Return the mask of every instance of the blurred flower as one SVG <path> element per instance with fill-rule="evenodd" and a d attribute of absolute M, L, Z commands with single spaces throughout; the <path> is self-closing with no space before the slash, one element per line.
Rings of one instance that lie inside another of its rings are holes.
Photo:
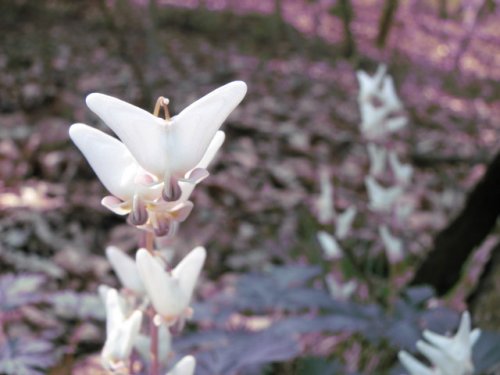
<path fill-rule="evenodd" d="M 115 289 L 110 288 L 106 293 L 106 341 L 103 349 L 101 353 L 101 358 L 103 366 L 110 371 L 115 371 L 126 366 L 126 362 L 130 356 L 133 345 L 138 335 L 142 321 L 142 312 L 138 310 L 134 311 L 131 315 L 127 316 L 124 309 L 118 293 Z"/>
<path fill-rule="evenodd" d="M 328 168 L 324 167 L 319 170 L 320 194 L 316 202 L 318 215 L 318 221 L 322 224 L 328 223 L 334 219 L 335 215 L 335 210 L 333 201 L 333 197 L 334 191 L 333 186 L 331 182 L 331 177 Z"/>
<path fill-rule="evenodd" d="M 402 186 L 394 186 L 389 188 L 385 188 L 378 184 L 375 179 L 371 176 L 366 176 L 365 181 L 370 203 L 370 208 L 376 212 L 385 211 L 390 211 L 393 207 L 397 199 L 402 195 L 403 191 Z"/>
<path fill-rule="evenodd" d="M 335 235 L 339 240 L 343 240 L 348 235 L 352 228 L 352 224 L 357 213 L 355 206 L 351 206 L 345 210 L 335 218 Z"/>
<path fill-rule="evenodd" d="M 386 225 L 383 225 L 378 228 L 380 236 L 384 245 L 386 252 L 387 257 L 390 263 L 393 264 L 401 262 L 404 258 L 403 249 L 403 242 L 398 238 L 392 235 Z"/>
<path fill-rule="evenodd" d="M 413 167 L 409 164 L 405 164 L 401 163 L 396 154 L 392 150 L 389 154 L 389 162 L 394 175 L 397 182 L 402 185 L 408 185 L 413 175 Z"/>
<path fill-rule="evenodd" d="M 371 77 L 366 73 L 362 71 L 357 71 L 357 76 L 360 88 L 358 98 L 358 104 L 360 109 L 362 122 L 360 127 L 363 134 L 369 138 L 378 138 L 390 133 L 397 131 L 407 125 L 407 120 L 401 112 L 403 108 L 402 104 L 397 95 L 392 77 L 386 75 L 386 66 L 379 66 L 375 75 Z"/>
<path fill-rule="evenodd" d="M 102 204 L 119 215 L 124 215 L 132 212 L 131 222 L 136 225 L 144 224 L 148 217 L 145 203 L 154 201 L 160 198 L 163 186 L 155 177 L 141 168 L 125 145 L 116 139 L 98 130 L 83 124 L 75 124 L 70 127 L 69 134 L 72 140 L 82 152 L 102 183 L 113 196 L 107 196 L 102 200 Z"/>
<path fill-rule="evenodd" d="M 197 247 L 190 252 L 171 272 L 166 271 L 146 249 L 139 249 L 136 255 L 136 261 L 139 273 L 147 293 L 155 310 L 167 324 L 172 325 L 181 317 L 186 313 L 192 296 L 193 290 L 201 270 L 206 257 L 206 250 L 202 247 Z"/>
<path fill-rule="evenodd" d="M 379 65 L 375 74 L 373 77 L 368 75 L 366 72 L 360 70 L 356 72 L 357 79 L 360 87 L 358 97 L 358 102 L 360 106 L 364 103 L 370 101 L 374 95 L 376 95 L 380 90 L 382 86 L 382 82 L 387 71 L 386 65 L 382 64 Z"/>
<path fill-rule="evenodd" d="M 472 375 L 474 372 L 474 366 L 472 362 L 472 348 L 480 336 L 480 329 L 471 330 L 470 314 L 466 311 L 462 315 L 458 331 L 454 337 L 446 337 L 427 330 L 422 333 L 427 342 L 420 340 L 417 343 L 417 348 L 431 363 L 433 367 L 426 366 L 411 355 L 405 351 L 400 351 L 398 357 L 401 362 L 411 375 Z"/>
<path fill-rule="evenodd" d="M 192 104 L 177 115 L 171 118 L 163 119 L 130 104 L 113 97 L 96 93 L 90 94 L 86 100 L 88 107 L 94 112 L 114 131 L 127 147 L 140 166 L 151 174 L 157 181 L 164 182 L 163 191 L 164 198 L 171 201 L 179 199 L 181 195 L 179 181 L 184 181 L 195 184 L 207 176 L 208 172 L 202 167 L 198 166 L 203 159 L 212 141 L 221 144 L 219 136 L 216 140 L 215 136 L 222 123 L 241 101 L 247 92 L 247 85 L 241 81 L 234 81 L 213 91 Z"/>
<path fill-rule="evenodd" d="M 374 143 L 369 143 L 367 146 L 370 162 L 370 169 L 369 174 L 375 177 L 382 175 L 385 170 L 387 152 L 385 148 L 376 146 Z"/>
<path fill-rule="evenodd" d="M 189 355 L 184 357 L 178 362 L 176 364 L 166 375 L 193 375 L 195 370 L 196 363 L 196 359 L 193 356 Z"/>
<path fill-rule="evenodd" d="M 126 253 L 114 246 L 110 246 L 106 248 L 106 255 L 111 265 L 122 285 L 135 293 L 141 295 L 145 293 L 145 290 L 139 275 L 136 264 L 133 258 L 127 255 Z"/>
<path fill-rule="evenodd" d="M 328 233 L 324 231 L 319 231 L 316 235 L 324 254 L 325 259 L 329 260 L 340 259 L 343 255 L 342 250 L 340 246 L 334 237 Z"/>
<path fill-rule="evenodd" d="M 357 284 L 355 280 L 352 280 L 342 284 L 336 281 L 332 274 L 328 274 L 325 278 L 326 284 L 329 292 L 333 299 L 340 300 L 348 300 L 355 291 L 357 287 Z"/>

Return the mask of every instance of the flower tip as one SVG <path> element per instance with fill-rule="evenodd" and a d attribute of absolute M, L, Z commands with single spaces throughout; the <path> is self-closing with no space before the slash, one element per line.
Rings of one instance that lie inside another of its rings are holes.
<path fill-rule="evenodd" d="M 206 258 L 206 250 L 204 247 L 200 246 L 198 246 L 191 251 L 191 258 L 197 260 L 197 263 L 199 263 L 203 264 Z"/>

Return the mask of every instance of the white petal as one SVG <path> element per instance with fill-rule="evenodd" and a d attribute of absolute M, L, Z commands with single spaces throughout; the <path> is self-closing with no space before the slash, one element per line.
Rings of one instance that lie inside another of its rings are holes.
<path fill-rule="evenodd" d="M 391 210 L 395 202 L 400 196 L 403 192 L 402 186 L 394 186 L 389 188 L 385 188 L 378 184 L 375 179 L 371 176 L 365 176 L 365 183 L 367 190 L 370 202 L 370 208 L 376 211 L 387 211 Z"/>
<path fill-rule="evenodd" d="M 423 341 L 419 340 L 416 344 L 417 348 L 424 356 L 428 358 L 430 362 L 439 368 L 443 369 L 447 367 L 450 361 L 449 357 L 444 353 L 438 349 Z"/>
<path fill-rule="evenodd" d="M 335 231 L 335 235 L 339 240 L 343 240 L 348 235 L 351 230 L 354 219 L 357 213 L 357 209 L 353 206 L 348 207 L 343 213 L 338 215 L 335 222 L 336 226 Z"/>
<path fill-rule="evenodd" d="M 433 371 L 428 367 L 424 365 L 419 361 L 411 355 L 405 351 L 401 351 L 397 354 L 400 361 L 410 374 L 411 375 L 435 375 Z"/>
<path fill-rule="evenodd" d="M 139 249 L 136 255 L 136 261 L 138 270 L 144 286 L 149 297 L 157 313 L 165 317 L 172 318 L 177 316 L 187 308 L 187 303 L 183 294 L 179 286 L 179 281 L 169 275 L 147 250 L 143 249 Z"/>
<path fill-rule="evenodd" d="M 328 260 L 340 259 L 343 255 L 343 252 L 340 246 L 334 237 L 328 233 L 324 231 L 319 231 L 316 235 L 324 254 L 325 258 Z"/>
<path fill-rule="evenodd" d="M 376 177 L 382 174 L 385 170 L 386 160 L 386 156 L 387 152 L 385 148 L 381 147 L 377 147 L 374 143 L 369 143 L 367 147 L 369 155 L 370 161 L 370 175 Z"/>
<path fill-rule="evenodd" d="M 223 122 L 241 101 L 245 95 L 247 90 L 246 84 L 241 81 L 234 81 L 215 90 L 190 105 L 179 114 L 172 119 L 172 124 L 168 142 L 169 152 L 176 156 L 171 160 L 169 166 L 173 174 L 179 178 L 183 177 L 186 172 L 194 168 L 202 159 L 210 143 Z"/>
<path fill-rule="evenodd" d="M 225 138 L 225 132 L 218 130 L 209 145 L 203 157 L 200 162 L 196 166 L 196 168 L 200 168 L 207 169 L 209 165 L 224 142 Z"/>
<path fill-rule="evenodd" d="M 122 325 L 125 320 L 125 315 L 123 307 L 117 290 L 113 288 L 109 288 L 106 294 L 106 331 L 108 335 Z"/>
<path fill-rule="evenodd" d="M 69 130 L 69 135 L 73 141 L 81 151 L 105 187 L 115 196 L 123 200 L 128 200 L 132 196 L 134 188 L 133 181 L 138 170 L 139 166 L 125 146 L 118 140 L 98 130 L 83 124 L 73 124 Z"/>
<path fill-rule="evenodd" d="M 480 337 L 481 333 L 481 330 L 478 328 L 477 328 L 473 330 L 472 331 L 470 335 L 470 343 L 471 347 L 473 347 Z"/>
<path fill-rule="evenodd" d="M 165 375 L 193 375 L 195 370 L 196 362 L 195 358 L 193 356 L 189 355 L 184 357 Z"/>
<path fill-rule="evenodd" d="M 138 336 L 142 321 L 142 311 L 136 310 L 130 317 L 119 326 L 114 329 L 111 333 L 108 333 L 104 347 L 101 353 L 102 365 L 107 369 L 113 370 L 115 366 L 119 365 L 119 362 L 125 361 L 129 358 L 134 343 Z"/>
<path fill-rule="evenodd" d="M 334 218 L 336 214 L 333 199 L 334 192 L 334 188 L 331 182 L 331 177 L 329 172 L 327 168 L 320 168 L 319 174 L 320 190 L 320 194 L 316 202 L 318 215 L 318 221 L 323 224 L 326 224 Z"/>
<path fill-rule="evenodd" d="M 453 339 L 443 336 L 428 330 L 424 330 L 423 335 L 423 337 L 437 348 L 442 349 L 440 350 L 445 350 L 451 346 L 453 342 Z"/>
<path fill-rule="evenodd" d="M 97 93 L 93 93 L 87 96 L 86 101 L 88 107 L 102 119 L 117 135 L 127 147 L 140 165 L 149 172 L 157 176 L 161 179 L 167 168 L 168 160 L 166 121 L 146 111 L 126 102 L 107 95 Z"/>
<path fill-rule="evenodd" d="M 403 245 L 402 241 L 398 238 L 392 235 L 386 225 L 381 225 L 383 226 L 379 226 L 379 234 L 381 238 L 385 248 L 387 257 L 390 263 L 394 264 L 402 261 L 404 257 L 403 250 Z"/>
<path fill-rule="evenodd" d="M 113 269 L 117 275 L 122 285 L 138 294 L 143 294 L 145 290 L 139 275 L 135 260 L 113 245 L 106 248 L 106 255 Z"/>
<path fill-rule="evenodd" d="M 183 259 L 175 268 L 172 272 L 172 276 L 179 280 L 181 290 L 184 297 L 187 301 L 189 303 L 195 286 L 200 273 L 206 258 L 206 250 L 202 247 L 196 247 L 187 255 Z"/>

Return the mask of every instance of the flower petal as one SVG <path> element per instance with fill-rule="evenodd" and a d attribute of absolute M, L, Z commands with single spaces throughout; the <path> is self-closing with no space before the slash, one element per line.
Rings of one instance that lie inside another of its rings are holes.
<path fill-rule="evenodd" d="M 138 294 L 143 294 L 145 290 L 139 275 L 135 261 L 121 250 L 114 246 L 108 246 L 106 249 L 106 255 L 122 285 L 127 288 Z"/>
<path fill-rule="evenodd" d="M 186 355 L 188 356 L 185 356 L 178 362 L 176 364 L 166 375 L 193 375 L 195 370 L 196 363 L 196 359 L 192 356 L 190 355 Z"/>
<path fill-rule="evenodd" d="M 126 200 L 130 199 L 134 188 L 133 180 L 139 166 L 123 143 L 99 130 L 95 129 L 84 124 L 75 124 L 70 127 L 69 132 L 70 137 L 84 155 L 87 160 L 105 187 L 114 195 L 122 200 Z"/>
<path fill-rule="evenodd" d="M 119 99 L 106 95 L 98 93 L 93 93 L 87 96 L 86 101 L 88 107 L 102 119 L 117 135 L 127 147 L 140 165 L 149 172 L 157 176 L 161 179 L 168 165 L 166 121 L 140 108 Z"/>
<path fill-rule="evenodd" d="M 173 277 L 179 280 L 179 285 L 185 298 L 186 298 L 189 303 L 196 283 L 206 258 L 206 252 L 205 248 L 199 246 L 192 250 L 175 268 L 172 272 Z"/>
<path fill-rule="evenodd" d="M 187 306 L 186 299 L 179 286 L 179 281 L 167 273 L 163 268 L 146 249 L 139 249 L 136 255 L 136 261 L 138 270 L 144 286 L 153 306 L 158 314 L 171 318 L 178 316 Z"/>
<path fill-rule="evenodd" d="M 172 127 L 168 147 L 176 151 L 171 153 L 176 157 L 169 161 L 171 163 L 169 167 L 173 174 L 180 178 L 188 171 L 194 168 L 202 159 L 216 133 L 224 121 L 241 101 L 245 95 L 247 90 L 246 84 L 241 81 L 234 81 L 215 90 L 190 105 L 179 114 L 172 119 Z"/>

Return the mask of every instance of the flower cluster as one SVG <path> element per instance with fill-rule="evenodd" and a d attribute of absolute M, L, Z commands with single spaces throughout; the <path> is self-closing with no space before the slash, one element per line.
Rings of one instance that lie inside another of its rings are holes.
<path fill-rule="evenodd" d="M 407 125 L 407 120 L 402 111 L 403 107 L 396 93 L 393 80 L 387 73 L 386 67 L 381 64 L 373 77 L 362 71 L 357 72 L 358 81 L 360 88 L 358 99 L 362 120 L 360 127 L 361 132 L 368 140 L 367 149 L 370 162 L 369 174 L 364 178 L 369 200 L 369 207 L 373 212 L 390 216 L 389 222 L 397 223 L 405 219 L 411 212 L 413 208 L 412 203 L 404 200 L 405 190 L 410 183 L 413 175 L 413 166 L 401 162 L 389 138 L 389 134 L 401 129 Z M 390 263 L 395 264 L 400 262 L 404 259 L 403 246 L 403 241 L 391 233 L 391 229 L 397 229 L 384 224 L 379 226 L 378 232 Z M 386 187 L 378 181 L 390 181 L 391 185 Z M 391 177 L 387 179 L 389 170 Z"/>
<path fill-rule="evenodd" d="M 431 362 L 432 367 L 427 366 L 405 351 L 400 351 L 398 356 L 400 361 L 411 375 L 471 375 L 475 372 L 472 360 L 472 348 L 479 338 L 481 333 L 477 328 L 471 331 L 471 322 L 469 312 L 463 312 L 458 330 L 454 337 L 446 337 L 427 330 L 423 332 L 423 336 L 428 341 L 419 340 L 416 345 L 418 350 Z"/>
<path fill-rule="evenodd" d="M 119 215 L 129 214 L 129 223 L 154 232 L 156 236 L 172 235 L 178 223 L 186 219 L 194 205 L 188 200 L 195 185 L 208 176 L 207 168 L 225 139 L 225 134 L 219 129 L 225 119 L 241 101 L 246 93 L 246 83 L 239 81 L 235 81 L 217 89 L 197 101 L 172 118 L 168 114 L 168 100 L 162 98 L 158 100 L 156 113 L 163 107 L 166 115 L 165 119 L 156 116 L 116 98 L 97 93 L 90 94 L 86 100 L 88 107 L 95 113 L 119 136 L 119 140 L 87 125 L 78 123 L 71 126 L 69 133 L 72 140 L 82 152 L 104 185 L 112 195 L 104 198 L 102 204 Z"/>
<path fill-rule="evenodd" d="M 144 249 L 138 249 L 135 260 L 116 247 L 107 247 L 106 253 L 114 271 L 122 282 L 124 288 L 121 293 L 115 289 L 104 286 L 100 287 L 101 297 L 105 303 L 107 315 L 106 340 L 101 356 L 103 366 L 110 371 L 117 371 L 125 366 L 134 347 L 147 359 L 149 339 L 140 334 L 143 315 L 154 310 L 153 323 L 162 328 L 161 332 L 160 345 L 165 346 L 159 350 L 164 360 L 170 356 L 170 329 L 178 329 L 183 326 L 185 319 L 191 317 L 191 310 L 189 306 L 194 288 L 206 257 L 206 252 L 204 248 L 198 247 L 194 249 L 171 271 L 165 270 L 165 262 L 161 257 Z M 146 308 L 151 301 L 153 310 Z M 177 366 L 188 366 L 181 361 Z M 185 360 L 190 364 L 195 359 Z M 192 374 L 194 367 L 194 362 L 192 371 L 185 374 Z"/>
<path fill-rule="evenodd" d="M 393 79 L 386 74 L 387 69 L 385 65 L 380 65 L 377 70 L 376 74 L 372 77 L 365 72 L 361 71 L 357 71 L 357 76 L 360 87 L 358 98 L 358 103 L 361 113 L 361 130 L 364 136 L 370 139 L 382 138 L 388 134 L 399 130 L 407 125 L 407 119 L 402 113 L 403 106 L 396 93 Z"/>
<path fill-rule="evenodd" d="M 219 129 L 226 118 L 245 96 L 247 88 L 245 82 L 235 81 L 217 89 L 189 106 L 176 116 L 170 118 L 167 99 L 159 97 L 154 115 L 111 96 L 94 93 L 86 98 L 87 105 L 119 136 L 119 140 L 87 125 L 78 123 L 71 126 L 69 132 L 71 138 L 83 154 L 111 195 L 104 198 L 101 204 L 120 215 L 128 215 L 129 223 L 147 232 L 146 248 L 139 248 L 134 259 L 113 245 L 106 249 L 106 255 L 123 287 L 120 291 L 106 286 L 100 286 L 100 293 L 107 312 L 106 340 L 101 355 L 103 366 L 111 372 L 127 373 L 137 365 L 146 364 L 151 374 L 159 375 L 160 368 L 167 368 L 171 352 L 171 332 L 181 332 L 185 322 L 192 314 L 190 304 L 194 289 L 206 258 L 206 251 L 202 246 L 194 249 L 172 270 L 159 252 L 153 249 L 155 237 L 172 236 L 178 226 L 191 212 L 193 205 L 189 198 L 196 184 L 208 176 L 207 168 L 224 141 L 225 134 Z M 193 375 L 196 363 L 194 357 L 185 355 L 166 375 Z M 134 361 L 132 352 L 142 355 L 142 361 Z M 145 321 L 149 319 L 149 335 L 145 334 Z M 165 113 L 165 119 L 157 116 L 162 108 Z"/>

